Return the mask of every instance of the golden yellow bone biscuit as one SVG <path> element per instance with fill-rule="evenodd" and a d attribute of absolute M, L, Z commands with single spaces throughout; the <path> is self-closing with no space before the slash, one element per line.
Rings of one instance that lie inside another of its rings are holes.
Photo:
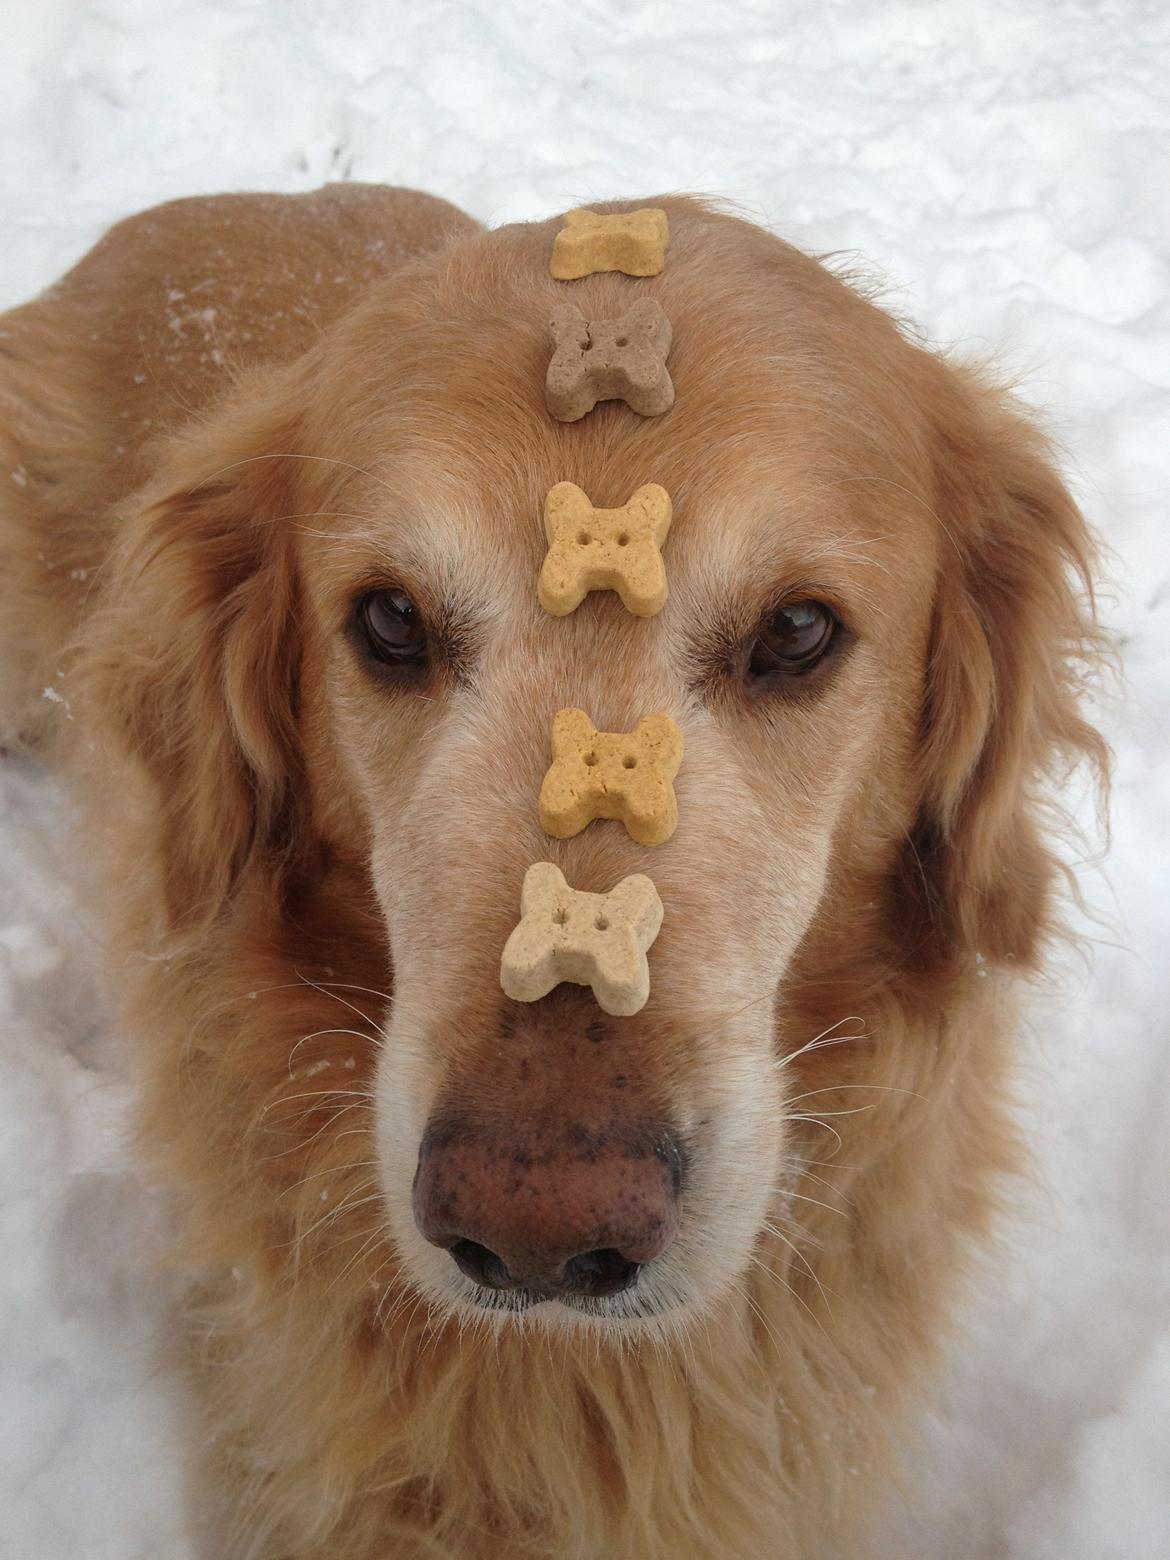
<path fill-rule="evenodd" d="M 558 711 L 552 726 L 553 761 L 543 780 L 539 800 L 541 828 L 558 839 L 575 836 L 594 819 L 620 819 L 635 842 L 648 847 L 659 845 L 669 838 L 677 825 L 677 804 L 673 784 L 683 757 L 683 734 L 669 714 L 659 712 L 642 718 L 632 733 L 599 732 L 585 712 L 576 708 Z"/>
<path fill-rule="evenodd" d="M 572 612 L 591 590 L 615 589 L 627 610 L 638 616 L 658 614 L 667 600 L 667 578 L 660 549 L 673 518 L 670 497 L 663 488 L 653 483 L 640 486 L 625 505 L 618 509 L 595 509 L 583 490 L 570 482 L 560 482 L 550 490 L 545 500 L 544 518 L 549 547 L 539 578 L 538 593 L 541 605 L 550 615 L 559 616 Z"/>
<path fill-rule="evenodd" d="M 644 875 L 627 876 L 605 895 L 571 889 L 558 867 L 546 861 L 528 867 L 522 890 L 520 921 L 509 936 L 501 958 L 501 985 L 506 995 L 518 1001 L 536 1001 L 564 981 L 590 986 L 601 1009 L 616 1016 L 629 1016 L 639 1011 L 648 1000 L 650 980 L 646 953 L 659 932 L 664 909 L 652 881 Z"/>
<path fill-rule="evenodd" d="M 574 280 L 599 272 L 617 271 L 633 276 L 650 276 L 662 272 L 666 247 L 669 243 L 669 226 L 666 213 L 658 208 L 642 208 L 632 212 L 603 215 L 582 208 L 566 213 L 563 228 L 555 235 L 550 263 L 551 276 L 561 280 Z"/>

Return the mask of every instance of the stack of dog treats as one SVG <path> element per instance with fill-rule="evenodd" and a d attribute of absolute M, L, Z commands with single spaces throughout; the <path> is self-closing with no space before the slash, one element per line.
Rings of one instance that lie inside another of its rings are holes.
<path fill-rule="evenodd" d="M 662 926 L 663 906 L 652 880 L 641 874 L 628 876 L 605 894 L 574 890 L 554 863 L 544 861 L 528 867 L 522 890 L 521 919 L 506 942 L 501 961 L 501 987 L 510 998 L 537 1001 L 564 980 L 590 986 L 600 1007 L 612 1015 L 633 1015 L 647 1003 L 650 982 L 647 952 Z M 683 734 L 668 713 L 643 716 L 632 733 L 600 732 L 582 709 L 563 709 L 552 720 L 552 761 L 540 790 L 541 827 L 554 838 L 571 838 L 596 819 L 620 820 L 636 843 L 652 848 L 670 838 L 677 823 L 673 784 L 683 756 Z M 657 615 L 668 597 L 662 550 L 671 522 L 671 500 L 658 484 L 641 485 L 621 509 L 597 509 L 579 486 L 561 481 L 548 492 L 543 513 L 549 548 L 537 584 L 540 604 L 552 616 L 568 615 L 594 590 L 615 590 L 627 611 L 639 616 Z M 555 309 L 548 325 L 552 352 L 546 379 L 546 402 L 553 417 L 569 423 L 585 416 L 601 401 L 620 399 L 641 416 L 658 416 L 672 406 L 675 392 L 665 360 L 671 344 L 671 325 L 657 302 L 644 297 L 616 320 L 589 320 L 570 302 Z M 661 272 L 670 235 L 665 212 L 647 208 L 617 215 L 570 211 L 554 241 L 550 269 L 555 279 L 569 282 L 602 271 L 641 277 Z"/>

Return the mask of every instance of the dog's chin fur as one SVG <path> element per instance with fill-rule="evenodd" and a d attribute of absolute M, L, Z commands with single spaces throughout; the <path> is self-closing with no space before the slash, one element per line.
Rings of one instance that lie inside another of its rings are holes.
<path fill-rule="evenodd" d="M 1105 758 L 1077 703 L 1098 648 L 1088 596 L 1093 544 L 1037 430 L 984 375 L 930 355 L 826 269 L 732 215 L 672 197 L 669 264 L 650 284 L 606 275 L 572 285 L 585 313 L 615 315 L 636 287 L 659 298 L 674 324 L 675 409 L 646 421 L 611 405 L 566 429 L 541 404 L 553 222 L 486 234 L 450 206 L 409 192 L 340 186 L 314 195 L 183 201 L 123 224 L 49 294 L 5 317 L 0 372 L 0 467 L 27 474 L 0 497 L 4 735 L 51 755 L 71 777 L 104 853 L 113 963 L 139 1062 L 142 1154 L 175 1196 L 177 1255 L 193 1277 L 174 1331 L 202 1404 L 191 1496 L 214 1560 L 799 1559 L 865 1551 L 858 1528 L 892 1481 L 907 1413 L 926 1391 L 952 1296 L 1020 1153 L 1008 1111 L 1014 982 L 1041 963 L 1060 869 L 1044 832 L 1043 785 L 1071 762 Z M 679 1236 L 626 1293 L 592 1303 L 482 1294 L 415 1228 L 410 1193 L 424 1129 L 449 1108 L 505 1133 L 667 1120 L 687 1150 Z M 668 908 L 642 1013 L 605 1024 L 579 989 L 509 1005 L 497 976 L 525 865 L 546 855 L 594 889 L 649 870 Z M 534 819 L 552 711 L 578 703 L 611 731 L 665 707 L 685 729 L 678 833 L 647 860 L 613 822 L 552 845 Z M 614 505 L 648 479 L 671 490 L 670 600 L 660 619 L 637 623 L 602 596 L 554 623 L 534 605 L 543 492 L 563 478 Z M 851 636 L 827 676 L 793 698 L 747 686 L 744 648 L 764 615 L 798 591 L 832 597 Z M 434 624 L 436 650 L 424 684 L 379 683 L 353 649 L 352 602 L 373 581 L 409 588 Z M 167 328 L 166 293 L 200 300 L 184 333 Z"/>

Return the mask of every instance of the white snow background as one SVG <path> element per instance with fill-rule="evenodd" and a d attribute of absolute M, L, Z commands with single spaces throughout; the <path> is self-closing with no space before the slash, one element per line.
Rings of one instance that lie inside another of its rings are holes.
<path fill-rule="evenodd" d="M 5 0 L 0 11 L 0 308 L 24 300 L 77 259 L 111 221 L 170 196 L 233 189 L 297 190 L 344 178 L 411 184 L 450 198 L 492 225 L 607 196 L 690 189 L 732 197 L 786 238 L 814 251 L 855 251 L 890 278 L 889 300 L 940 342 L 999 352 L 1062 438 L 1075 491 L 1117 555 L 1106 614 L 1126 647 L 1127 693 L 1100 711 L 1117 756 L 1112 852 L 1083 876 L 1097 922 L 1088 956 L 1067 954 L 1031 1008 L 1023 1087 L 1043 1185 L 1022 1196 L 1005 1253 L 983 1276 L 910 1480 L 912 1497 L 861 1560 L 1153 1560 L 1170 1556 L 1170 884 L 1170 555 L 1165 498 L 1170 476 L 1170 11 L 1162 0 L 576 0 Z M 161 1296 L 144 1263 L 154 1216 L 122 1146 L 128 1093 L 102 994 L 100 950 L 81 920 L 74 883 L 85 849 L 52 782 L 33 765 L 9 760 L 0 771 L 0 1554 L 7 1560 L 188 1560 L 179 1478 L 183 1404 L 150 1362 Z"/>

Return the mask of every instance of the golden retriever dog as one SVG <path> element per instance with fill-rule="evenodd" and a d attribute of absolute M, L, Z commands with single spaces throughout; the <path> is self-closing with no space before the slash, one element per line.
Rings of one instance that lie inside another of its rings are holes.
<path fill-rule="evenodd" d="M 667 197 L 671 242 L 662 274 L 555 282 L 548 269 L 557 220 L 486 231 L 446 203 L 407 191 L 347 185 L 297 197 L 233 196 L 176 202 L 118 225 L 61 283 L 0 321 L 0 498 L 7 742 L 33 744 L 68 773 L 101 845 L 111 953 L 140 1072 L 142 1146 L 172 1198 L 187 1301 L 176 1323 L 201 1409 L 190 1500 L 214 1560 L 484 1560 L 489 1557 L 774 1560 L 865 1552 L 861 1525 L 893 1480 L 899 1440 L 936 1359 L 950 1303 L 1019 1153 L 1009 1112 L 1013 985 L 1043 958 L 1060 870 L 1044 828 L 1044 789 L 1070 762 L 1103 755 L 1077 704 L 1096 646 L 1089 589 L 1092 542 L 1036 428 L 982 372 L 941 359 L 821 263 L 708 203 Z M 578 985 L 520 1004 L 502 993 L 499 963 L 528 865 L 545 859 L 594 892 L 647 872 L 666 907 L 645 1008 L 613 1019 Z M 566 842 L 544 837 L 536 808 L 554 712 L 571 705 L 611 732 L 666 710 L 685 733 L 677 832 L 653 851 L 603 820 Z M 567 479 L 610 508 L 653 481 L 673 498 L 666 609 L 639 619 L 605 591 L 558 619 L 537 603 L 546 491 Z M 654 297 L 673 323 L 674 409 L 647 419 L 612 401 L 574 424 L 554 422 L 544 406 L 548 314 L 568 297 L 590 318 L 609 318 Z"/>

